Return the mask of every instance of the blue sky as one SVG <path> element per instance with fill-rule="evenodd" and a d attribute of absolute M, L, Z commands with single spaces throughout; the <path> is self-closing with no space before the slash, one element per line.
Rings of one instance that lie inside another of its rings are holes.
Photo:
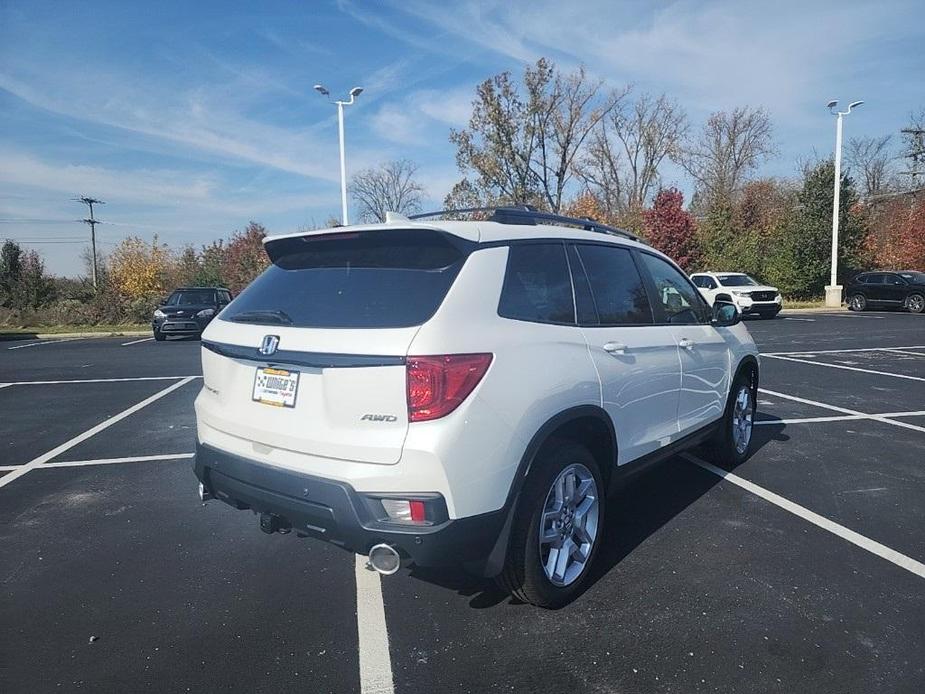
<path fill-rule="evenodd" d="M 339 94 L 358 84 L 367 90 L 347 112 L 348 172 L 404 156 L 418 163 L 431 206 L 437 206 L 458 176 L 448 132 L 466 123 L 476 83 L 546 55 L 566 69 L 582 64 L 608 84 L 675 96 L 697 127 L 710 112 L 740 105 L 764 106 L 772 116 L 779 153 L 762 171 L 768 175 L 790 176 L 799 157 L 831 153 L 834 127 L 823 104 L 830 98 L 868 102 L 846 121 L 846 135 L 895 134 L 925 102 L 925 24 L 920 0 L 874 2 L 803 2 L 543 0 L 524 2 L 317 1 L 289 2 L 56 2 L 0 0 L 0 238 L 58 241 L 83 236 L 89 231 L 75 221 L 84 211 L 68 199 L 83 193 L 108 201 L 98 216 L 110 223 L 99 228 L 104 252 L 128 234 L 159 238 L 173 245 L 207 243 L 257 219 L 274 232 L 292 231 L 339 214 L 339 181 L 335 109 L 310 88 L 320 81 Z M 36 243 L 52 273 L 80 274 L 80 243 Z M 679 171 L 668 168 L 665 183 L 690 187 Z"/>

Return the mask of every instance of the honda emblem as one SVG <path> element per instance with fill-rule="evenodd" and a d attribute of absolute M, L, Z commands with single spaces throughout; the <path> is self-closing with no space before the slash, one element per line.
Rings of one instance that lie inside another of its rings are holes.
<path fill-rule="evenodd" d="M 267 356 L 274 354 L 277 350 L 279 342 L 279 337 L 275 335 L 265 335 L 257 351 L 262 355 Z"/>

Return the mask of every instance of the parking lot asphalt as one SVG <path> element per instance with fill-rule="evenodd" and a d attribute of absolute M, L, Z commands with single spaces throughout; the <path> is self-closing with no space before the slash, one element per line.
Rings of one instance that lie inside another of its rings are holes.
<path fill-rule="evenodd" d="M 570 606 L 547 612 L 514 601 L 487 583 L 449 572 L 408 569 L 381 579 L 337 547 L 261 532 L 253 515 L 198 500 L 190 464 L 195 438 L 192 404 L 201 374 L 197 340 L 157 342 L 125 338 L 0 344 L 0 692 L 149 691 L 472 692 L 492 691 L 709 692 L 920 692 L 925 685 L 925 315 L 835 312 L 791 315 L 747 324 L 763 354 L 755 454 L 730 472 L 711 465 L 708 454 L 673 458 L 641 477 L 610 503 L 605 544 L 588 589 Z"/>

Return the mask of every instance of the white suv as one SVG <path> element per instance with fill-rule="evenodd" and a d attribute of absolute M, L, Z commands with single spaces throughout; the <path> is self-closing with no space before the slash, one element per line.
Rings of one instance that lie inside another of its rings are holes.
<path fill-rule="evenodd" d="M 761 284 L 745 273 L 702 272 L 692 274 L 691 278 L 709 304 L 713 305 L 716 300 L 734 303 L 742 314 L 758 315 L 762 318 L 775 318 L 782 308 L 782 298 L 777 288 Z"/>
<path fill-rule="evenodd" d="M 203 499 L 217 498 L 237 508 L 255 510 L 265 531 L 295 531 L 369 556 L 372 568 L 391 574 L 404 562 L 421 566 L 454 565 L 498 581 L 522 600 L 548 607 L 563 605 L 580 590 L 603 537 L 607 493 L 617 489 L 628 471 L 710 439 L 718 459 L 734 465 L 748 456 L 759 369 L 756 347 L 731 303 L 716 302 L 712 310 L 675 263 L 625 232 L 593 223 L 516 208 L 500 208 L 486 221 L 420 221 L 392 215 L 386 224 L 328 229 L 268 238 L 264 244 L 273 264 L 211 322 L 201 341 L 204 386 L 196 401 L 198 441 L 195 469 Z"/>

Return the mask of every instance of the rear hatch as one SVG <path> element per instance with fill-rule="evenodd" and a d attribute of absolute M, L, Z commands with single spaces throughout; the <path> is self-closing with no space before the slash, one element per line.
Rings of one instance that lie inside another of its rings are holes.
<path fill-rule="evenodd" d="M 262 445 L 336 459 L 385 464 L 398 462 L 408 426 L 405 365 L 408 349 L 421 324 L 434 315 L 464 263 L 473 243 L 435 229 L 376 229 L 269 239 L 265 246 L 274 264 L 245 289 L 209 326 L 203 338 L 203 374 L 207 392 L 212 393 L 212 403 L 203 408 L 205 423 L 223 432 Z"/>

